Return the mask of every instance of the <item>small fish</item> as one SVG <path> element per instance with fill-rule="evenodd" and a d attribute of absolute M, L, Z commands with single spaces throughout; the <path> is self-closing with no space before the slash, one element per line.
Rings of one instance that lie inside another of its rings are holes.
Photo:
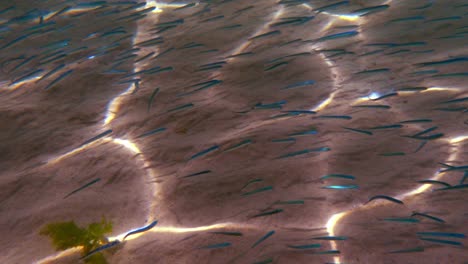
<path fill-rule="evenodd" d="M 321 177 L 320 179 L 325 180 L 323 179 L 336 178 L 340 178 L 354 180 L 355 178 L 356 177 L 352 175 L 342 174 L 328 174 L 326 175 Z"/>
<path fill-rule="evenodd" d="M 295 138 L 285 138 L 281 139 L 273 139 L 272 142 L 277 143 L 293 142 L 297 141 L 296 140 Z"/>
<path fill-rule="evenodd" d="M 425 62 L 416 64 L 416 66 L 430 66 L 443 65 L 455 63 L 462 62 L 466 62 L 468 61 L 468 57 L 457 57 L 449 59 L 440 61 Z"/>
<path fill-rule="evenodd" d="M 309 86 L 315 84 L 315 81 L 311 80 L 305 80 L 307 81 L 303 81 L 292 84 L 287 86 L 283 88 L 280 89 L 283 90 L 284 90 L 296 88 L 305 86 Z"/>
<path fill-rule="evenodd" d="M 233 58 L 245 56 L 249 56 L 255 54 L 251 52 L 244 52 L 242 53 L 236 54 L 225 57 L 228 58 Z"/>
<path fill-rule="evenodd" d="M 244 185 L 241 189 L 242 190 L 244 189 L 250 185 L 254 183 L 261 182 L 264 180 L 262 179 L 259 178 L 251 180 Z"/>
<path fill-rule="evenodd" d="M 335 34 L 328 35 L 317 39 L 316 41 L 319 42 L 325 41 L 338 39 L 343 38 L 347 38 L 356 36 L 360 33 L 359 32 L 355 30 L 351 30 L 353 31 L 349 31 Z"/>
<path fill-rule="evenodd" d="M 193 7 L 197 4 L 195 3 L 191 3 L 187 4 L 181 7 L 175 8 L 174 11 L 182 10 L 188 8 Z"/>
<path fill-rule="evenodd" d="M 373 135 L 373 133 L 369 131 L 359 129 L 344 127 L 342 128 L 355 132 L 368 135 Z"/>
<path fill-rule="evenodd" d="M 461 238 L 466 238 L 466 236 L 465 234 L 457 233 L 437 232 L 417 232 L 416 234 L 419 236 L 429 236 L 444 237 Z"/>
<path fill-rule="evenodd" d="M 251 5 L 249 6 L 248 6 L 244 8 L 234 11 L 233 14 L 239 14 L 251 9 L 255 7 Z"/>
<path fill-rule="evenodd" d="M 251 217 L 253 218 L 265 216 L 267 216 L 283 212 L 285 210 L 281 209 L 275 209 L 268 211 L 258 214 L 257 214 Z"/>
<path fill-rule="evenodd" d="M 391 107 L 392 106 L 384 105 L 357 105 L 352 107 L 366 108 L 370 108 L 385 109 L 390 109 Z"/>
<path fill-rule="evenodd" d="M 464 185 L 465 180 L 468 179 L 468 171 L 467 169 L 464 173 L 464 174 L 459 183 L 459 185 Z"/>
<path fill-rule="evenodd" d="M 449 17 L 444 17 L 433 19 L 426 21 L 429 23 L 433 22 L 450 21 L 459 20 L 463 18 L 460 16 L 451 16 Z"/>
<path fill-rule="evenodd" d="M 265 37 L 276 35 L 282 34 L 281 33 L 281 31 L 277 30 L 273 30 L 275 31 L 271 31 L 258 35 L 254 36 L 248 39 L 250 41 Z"/>
<path fill-rule="evenodd" d="M 280 156 L 276 158 L 279 159 L 288 158 L 300 155 L 302 155 L 310 153 L 312 151 L 309 149 L 306 149 L 298 151 L 288 153 Z"/>
<path fill-rule="evenodd" d="M 403 156 L 407 155 L 403 152 L 387 152 L 389 153 L 384 153 L 378 154 L 381 156 Z"/>
<path fill-rule="evenodd" d="M 376 130 L 387 129 L 402 128 L 404 126 L 400 124 L 394 124 L 392 125 L 391 125 L 378 126 L 374 127 L 368 129 Z"/>
<path fill-rule="evenodd" d="M 450 187 L 440 188 L 442 189 L 437 189 L 437 191 L 448 190 L 456 190 L 468 188 L 468 184 L 462 184 L 460 185 L 455 185 Z"/>
<path fill-rule="evenodd" d="M 272 230 L 270 231 L 265 235 L 262 237 L 257 241 L 253 244 L 251 248 L 254 248 L 258 245 L 264 241 L 268 238 L 272 236 L 272 235 L 276 233 L 274 232 L 276 231 Z"/>
<path fill-rule="evenodd" d="M 412 153 L 417 153 L 419 151 L 426 145 L 428 141 L 424 141 L 422 142 L 421 142 L 417 149 Z"/>
<path fill-rule="evenodd" d="M 385 218 L 382 220 L 386 221 L 393 222 L 412 223 L 419 223 L 420 221 L 418 219 L 414 218 Z"/>
<path fill-rule="evenodd" d="M 198 172 L 187 175 L 182 178 L 185 178 L 192 177 L 201 175 L 210 173 L 213 171 L 209 170 L 205 170 Z"/>
<path fill-rule="evenodd" d="M 319 7 L 313 10 L 315 11 L 321 13 L 319 12 L 324 12 L 331 9 L 331 10 L 335 9 L 344 5 L 349 5 L 349 2 L 351 1 L 342 1 L 335 3 L 326 5 L 324 6 Z"/>
<path fill-rule="evenodd" d="M 232 244 L 228 242 L 223 242 L 225 243 L 214 244 L 205 246 L 200 248 L 201 249 L 216 249 L 228 247 L 232 245 Z"/>
<path fill-rule="evenodd" d="M 64 197 L 64 199 L 84 189 L 100 181 L 102 179 L 98 178 L 88 183 L 73 191 L 68 194 Z"/>
<path fill-rule="evenodd" d="M 373 6 L 365 8 L 355 10 L 351 12 L 351 15 L 355 15 L 363 17 L 364 16 L 365 16 L 379 12 L 384 11 L 390 7 L 389 5 L 379 5 L 377 6 Z"/>
<path fill-rule="evenodd" d="M 20 83 L 37 77 L 37 75 L 38 75 L 44 71 L 42 69 L 38 69 L 38 70 L 33 71 L 26 74 L 12 81 L 9 85 L 10 86 L 12 86 Z"/>
<path fill-rule="evenodd" d="M 418 137 L 412 136 L 403 136 L 405 137 L 421 140 L 433 140 L 438 139 L 444 136 L 444 134 L 442 133 L 436 133 L 438 134 L 434 134 L 427 136 L 416 136 Z"/>
<path fill-rule="evenodd" d="M 325 236 L 321 237 L 315 237 L 311 239 L 321 240 L 338 241 L 342 241 L 347 240 L 348 237 L 342 236 Z"/>
<path fill-rule="evenodd" d="M 427 19 L 423 16 L 409 16 L 411 17 L 406 17 L 395 19 L 390 20 L 389 23 L 401 22 L 416 21 L 424 20 Z"/>
<path fill-rule="evenodd" d="M 391 70 L 388 68 L 379 68 L 381 69 L 377 69 L 367 70 L 354 73 L 358 75 L 363 74 L 372 74 L 385 72 L 389 72 Z"/>
<path fill-rule="evenodd" d="M 440 223 L 445 223 L 445 221 L 444 220 L 427 214 L 415 212 L 413 212 L 411 216 L 411 217 L 420 216 L 427 218 Z"/>
<path fill-rule="evenodd" d="M 224 15 L 219 15 L 214 17 L 213 17 L 205 19 L 205 20 L 200 21 L 200 23 L 209 22 L 215 21 L 220 19 L 224 18 Z"/>
<path fill-rule="evenodd" d="M 223 152 L 227 152 L 243 147 L 253 143 L 254 142 L 250 139 L 248 139 L 241 141 L 241 142 L 231 146 L 224 150 Z"/>
<path fill-rule="evenodd" d="M 367 203 L 368 203 L 374 200 L 378 199 L 382 199 L 390 201 L 396 203 L 400 204 L 404 204 L 403 202 L 395 198 L 389 196 L 383 195 L 377 195 L 372 197 L 371 197 Z"/>
<path fill-rule="evenodd" d="M 448 240 L 444 240 L 428 238 L 420 238 L 420 240 L 436 243 L 452 245 L 459 246 L 463 246 L 463 244 L 461 242 Z"/>
<path fill-rule="evenodd" d="M 193 103 L 189 103 L 187 104 L 181 105 L 167 111 L 167 113 L 174 112 L 190 108 L 191 108 L 195 105 Z"/>
<path fill-rule="evenodd" d="M 416 120 L 411 120 L 401 121 L 400 124 L 404 124 L 417 123 L 427 123 L 432 122 L 432 119 L 414 119 Z"/>
<path fill-rule="evenodd" d="M 189 160 L 192 160 L 204 155 L 208 154 L 209 153 L 219 149 L 219 146 L 217 145 L 215 145 L 211 147 L 195 154 L 192 156 L 191 157 Z"/>
<path fill-rule="evenodd" d="M 89 144 L 102 138 L 112 133 L 113 132 L 110 128 L 109 130 L 107 130 L 102 133 L 101 133 L 98 135 L 82 143 L 79 147 L 81 147 L 85 145 Z"/>
<path fill-rule="evenodd" d="M 162 127 L 160 128 L 158 128 L 144 133 L 138 136 L 137 138 L 141 138 L 156 134 L 160 132 L 166 131 L 166 128 Z"/>
<path fill-rule="evenodd" d="M 301 136 L 310 135 L 314 135 L 318 134 L 318 131 L 314 129 L 310 130 L 304 131 L 294 133 L 287 135 L 290 137 Z"/>
<path fill-rule="evenodd" d="M 264 71 L 268 71 L 273 70 L 281 66 L 286 65 L 289 63 L 284 61 L 282 62 L 280 62 L 272 65 L 264 69 Z"/>
<path fill-rule="evenodd" d="M 213 234 L 221 235 L 236 236 L 242 236 L 244 235 L 240 232 L 233 232 L 219 231 L 216 231 L 212 232 L 209 233 Z"/>
<path fill-rule="evenodd" d="M 50 89 L 52 87 L 61 80 L 68 76 L 69 75 L 73 72 L 73 70 L 69 70 L 65 72 L 60 75 L 50 83 L 43 89 L 47 90 Z"/>
<path fill-rule="evenodd" d="M 154 221 L 148 225 L 137 229 L 129 232 L 126 234 L 122 240 L 125 240 L 127 237 L 138 233 L 145 232 L 151 229 L 155 226 L 157 225 L 158 221 L 156 221 L 158 220 Z"/>
<path fill-rule="evenodd" d="M 155 96 L 159 93 L 160 89 L 159 87 L 155 89 L 152 93 L 149 99 L 147 111 L 149 113 L 150 110 L 154 100 Z"/>
<path fill-rule="evenodd" d="M 422 247 L 416 247 L 414 248 L 404 249 L 387 252 L 390 254 L 394 254 L 407 253 L 424 252 L 424 248 Z"/>
<path fill-rule="evenodd" d="M 371 100 L 376 101 L 377 101 L 382 99 L 394 96 L 397 96 L 398 94 L 397 92 L 393 92 L 391 93 L 385 94 L 377 98 Z"/>
<path fill-rule="evenodd" d="M 296 249 L 307 249 L 320 248 L 321 246 L 321 244 L 307 244 L 303 245 L 288 245 L 289 248 Z"/>
<path fill-rule="evenodd" d="M 341 115 L 322 115 L 320 116 L 319 117 L 319 118 L 334 119 L 338 119 L 351 120 L 352 118 L 351 116 Z"/>
<path fill-rule="evenodd" d="M 356 185 L 332 185 L 328 186 L 321 187 L 324 189 L 333 189 L 337 190 L 354 189 L 358 189 L 360 188 Z"/>
<path fill-rule="evenodd" d="M 445 104 L 458 103 L 468 101 L 468 97 L 463 97 L 465 98 L 460 98 L 446 101 L 442 102 L 441 103 L 441 104 Z"/>
<path fill-rule="evenodd" d="M 247 196 L 255 194 L 261 192 L 273 190 L 273 187 L 271 186 L 267 186 L 265 187 L 264 187 L 248 192 L 242 194 L 242 196 Z"/>
<path fill-rule="evenodd" d="M 307 114 L 315 114 L 318 112 L 307 110 L 290 110 L 286 111 L 281 111 L 283 112 L 294 115 Z"/>
<path fill-rule="evenodd" d="M 442 185 L 446 187 L 452 187 L 451 185 L 445 182 L 434 180 L 421 180 L 416 182 L 419 182 L 417 183 L 432 184 L 437 184 Z"/>
<path fill-rule="evenodd" d="M 86 255 L 80 258 L 83 259 L 84 259 L 100 251 L 102 251 L 109 248 L 113 247 L 121 243 L 119 242 L 121 241 L 117 240 L 112 242 L 111 242 L 97 248 L 91 251 Z"/>

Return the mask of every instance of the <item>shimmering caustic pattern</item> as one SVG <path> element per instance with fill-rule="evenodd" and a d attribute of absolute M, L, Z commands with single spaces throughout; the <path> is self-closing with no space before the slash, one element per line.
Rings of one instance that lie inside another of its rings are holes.
<path fill-rule="evenodd" d="M 113 223 L 113 233 L 108 243 L 99 249 L 110 263 L 455 263 L 468 263 L 467 240 L 468 224 L 468 0 L 335 0 L 218 0 L 194 2 L 136 1 L 25 0 L 0 2 L 0 230 L 0 263 L 82 263 L 78 247 L 56 253 L 47 237 L 39 235 L 40 228 L 51 222 L 75 221 L 80 227 L 105 217 Z"/>

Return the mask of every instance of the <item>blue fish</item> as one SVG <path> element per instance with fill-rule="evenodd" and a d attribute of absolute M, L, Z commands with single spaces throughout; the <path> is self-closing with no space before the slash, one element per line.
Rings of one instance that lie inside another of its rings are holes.
<path fill-rule="evenodd" d="M 259 178 L 251 180 L 240 189 L 242 190 L 246 188 L 246 187 L 254 183 L 260 182 L 264 180 L 262 179 Z"/>
<path fill-rule="evenodd" d="M 276 233 L 274 232 L 276 231 L 272 230 L 270 231 L 265 235 L 262 237 L 257 241 L 253 244 L 251 248 L 254 248 L 258 245 L 264 241 L 268 238 L 272 236 L 272 235 Z"/>
<path fill-rule="evenodd" d="M 289 63 L 285 61 L 283 61 L 278 63 L 277 63 L 265 68 L 264 71 L 268 71 L 273 70 L 281 66 L 286 65 Z"/>
<path fill-rule="evenodd" d="M 281 209 L 274 209 L 269 211 L 268 211 L 260 213 L 261 214 L 257 214 L 251 217 L 253 218 L 265 216 L 267 216 L 283 212 L 285 210 Z"/>
<path fill-rule="evenodd" d="M 216 231 L 212 232 L 209 233 L 213 234 L 225 235 L 234 236 L 242 236 L 244 235 L 240 232 L 233 232 L 219 231 Z"/>
<path fill-rule="evenodd" d="M 430 66 L 443 65 L 455 63 L 462 62 L 466 62 L 468 61 L 468 57 L 457 57 L 455 58 L 449 59 L 440 61 L 426 62 L 415 64 L 418 66 Z"/>
<path fill-rule="evenodd" d="M 392 254 L 407 253 L 424 252 L 424 248 L 422 247 L 413 247 L 415 248 L 404 249 L 392 251 L 388 252 L 388 253 Z"/>
<path fill-rule="evenodd" d="M 250 139 L 248 139 L 241 141 L 241 142 L 229 147 L 222 152 L 227 152 L 243 147 L 253 143 L 254 142 Z"/>
<path fill-rule="evenodd" d="M 370 128 L 370 129 L 375 130 L 388 129 L 401 128 L 404 126 L 400 124 L 392 124 L 394 125 L 390 125 L 378 126 Z"/>
<path fill-rule="evenodd" d="M 289 248 L 296 249 L 300 249 L 302 250 L 307 249 L 320 248 L 321 246 L 321 244 L 307 244 L 303 245 L 288 245 Z"/>
<path fill-rule="evenodd" d="M 20 83 L 37 77 L 37 75 L 38 75 L 44 71 L 42 69 L 38 69 L 38 70 L 33 71 L 26 74 L 12 81 L 9 85 L 10 86 L 12 86 Z"/>
<path fill-rule="evenodd" d="M 316 41 L 319 42 L 325 41 L 338 39 L 343 38 L 348 38 L 356 36 L 360 33 L 359 32 L 355 30 L 351 30 L 353 31 L 347 31 L 345 32 L 328 35 L 317 39 Z"/>
<path fill-rule="evenodd" d="M 296 139 L 294 138 L 282 138 L 278 139 L 272 139 L 271 142 L 278 143 L 292 142 L 296 142 Z"/>
<path fill-rule="evenodd" d="M 342 128 L 355 132 L 368 135 L 373 135 L 373 133 L 372 132 L 360 129 L 351 128 L 345 127 Z"/>
<path fill-rule="evenodd" d="M 195 105 L 193 103 L 189 103 L 187 104 L 181 105 L 167 111 L 167 113 L 174 112 L 187 109 L 190 108 L 191 108 Z"/>
<path fill-rule="evenodd" d="M 73 191 L 68 194 L 64 197 L 64 199 L 84 189 L 100 181 L 102 179 L 98 178 L 88 183 Z"/>
<path fill-rule="evenodd" d="M 325 180 L 323 179 L 336 178 L 340 178 L 354 180 L 355 178 L 356 177 L 352 175 L 342 174 L 328 174 L 326 175 L 321 177 L 320 179 Z"/>
<path fill-rule="evenodd" d="M 195 154 L 192 156 L 191 156 L 189 160 L 192 160 L 202 156 L 219 149 L 219 146 L 217 145 L 215 145 L 211 147 Z"/>
<path fill-rule="evenodd" d="M 351 116 L 341 115 L 322 115 L 320 116 L 319 117 L 319 118 L 334 119 L 340 119 L 351 120 L 352 118 Z"/>
<path fill-rule="evenodd" d="M 427 218 L 440 223 L 445 223 L 445 221 L 443 219 L 423 213 L 413 212 L 411 216 L 411 217 L 420 216 Z"/>
<path fill-rule="evenodd" d="M 141 138 L 156 134 L 160 132 L 166 131 L 166 128 L 162 127 L 160 128 L 158 128 L 144 133 L 138 136 L 137 138 Z"/>
<path fill-rule="evenodd" d="M 360 188 L 356 185 L 332 185 L 328 186 L 321 187 L 324 189 L 332 189 L 339 190 L 354 189 L 358 189 Z"/>
<path fill-rule="evenodd" d="M 79 147 L 81 147 L 85 145 L 89 144 L 106 136 L 112 133 L 113 132 L 110 128 L 109 130 L 107 130 L 88 140 L 82 143 Z"/>
<path fill-rule="evenodd" d="M 381 69 L 376 69 L 360 71 L 355 73 L 356 74 L 372 74 L 377 73 L 388 72 L 391 70 L 388 68 L 379 68 Z"/>
<path fill-rule="evenodd" d="M 242 194 L 242 196 L 247 196 L 261 192 L 273 190 L 273 187 L 271 186 L 268 186 L 264 187 L 248 192 Z"/>
<path fill-rule="evenodd" d="M 155 96 L 159 93 L 160 89 L 159 87 L 155 89 L 152 93 L 149 100 L 148 105 L 147 112 L 149 112 L 153 103 Z"/>
<path fill-rule="evenodd" d="M 349 5 L 350 2 L 348 1 L 342 1 L 335 3 L 326 5 L 324 6 L 319 7 L 315 9 L 314 10 L 314 11 L 319 12 L 324 12 L 331 9 L 332 10 L 345 5 Z"/>
<path fill-rule="evenodd" d="M 73 72 L 73 70 L 69 70 L 65 72 L 60 75 L 45 87 L 44 89 L 47 90 L 51 88 L 57 83 L 61 80 L 68 76 L 69 75 Z"/>
<path fill-rule="evenodd" d="M 127 237 L 138 233 L 145 232 L 151 229 L 155 226 L 157 225 L 158 221 L 156 220 L 154 221 L 148 225 L 134 230 L 129 232 L 124 236 L 123 240 L 125 240 Z"/>
<path fill-rule="evenodd" d="M 201 175 L 210 173 L 213 171 L 209 170 L 206 170 L 202 171 L 191 174 L 184 176 L 184 178 L 192 177 Z"/>
<path fill-rule="evenodd" d="M 308 80 L 304 81 L 292 84 L 287 86 L 283 88 L 281 88 L 281 90 L 285 90 L 295 88 L 306 86 L 309 86 L 315 84 L 315 81 L 311 80 Z"/>
<path fill-rule="evenodd" d="M 275 31 L 271 31 L 258 35 L 254 36 L 248 39 L 250 41 L 265 37 L 276 35 L 282 34 L 281 33 L 281 31 L 277 30 L 273 30 Z"/>
<path fill-rule="evenodd" d="M 348 239 L 348 237 L 342 236 L 323 236 L 321 237 L 314 237 L 313 239 L 319 240 L 338 241 L 343 241 Z"/>
<path fill-rule="evenodd" d="M 225 243 L 214 244 L 205 246 L 200 248 L 201 249 L 216 249 L 228 247 L 232 245 L 230 242 L 223 242 Z"/>
<path fill-rule="evenodd" d="M 437 232 L 417 232 L 416 234 L 419 236 L 429 236 L 444 237 L 461 238 L 466 238 L 466 236 L 465 234 L 457 233 Z"/>
<path fill-rule="evenodd" d="M 84 259 L 96 253 L 112 247 L 116 246 L 121 243 L 119 240 L 118 240 L 111 242 L 97 248 L 91 251 L 86 255 L 80 258 L 83 259 Z"/>
<path fill-rule="evenodd" d="M 459 246 L 463 246 L 463 244 L 461 242 L 448 240 L 444 240 L 428 238 L 420 238 L 420 240 L 436 243 L 452 245 Z"/>
<path fill-rule="evenodd" d="M 417 123 L 427 123 L 432 122 L 432 119 L 413 119 L 415 120 L 411 120 L 401 121 L 400 124 L 404 124 Z"/>
<path fill-rule="evenodd" d="M 417 183 L 430 184 L 437 184 L 442 185 L 446 187 L 452 187 L 451 185 L 445 182 L 434 180 L 421 180 L 416 182 L 419 182 Z"/>
<path fill-rule="evenodd" d="M 288 135 L 289 137 L 302 136 L 311 135 L 315 135 L 319 132 L 317 130 L 313 129 L 311 130 L 304 131 L 293 133 Z"/>
<path fill-rule="evenodd" d="M 390 6 L 388 5 L 379 5 L 377 6 L 373 6 L 365 8 L 355 10 L 351 12 L 351 15 L 365 16 L 379 12 L 387 10 Z"/>
<path fill-rule="evenodd" d="M 404 204 L 403 202 L 395 198 L 389 196 L 383 195 L 378 195 L 371 197 L 367 203 L 368 203 L 374 200 L 378 199 L 382 199 L 386 200 L 399 204 Z"/>

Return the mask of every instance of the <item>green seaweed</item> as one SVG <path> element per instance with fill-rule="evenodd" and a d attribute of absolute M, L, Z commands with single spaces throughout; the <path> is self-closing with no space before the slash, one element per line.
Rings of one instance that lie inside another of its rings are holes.
<path fill-rule="evenodd" d="M 100 222 L 91 223 L 85 228 L 80 227 L 73 221 L 50 223 L 43 227 L 40 232 L 41 235 L 49 236 L 52 241 L 52 243 L 57 251 L 64 250 L 75 247 L 81 247 L 82 249 L 81 255 L 85 256 L 91 251 L 108 242 L 108 240 L 105 235 L 112 232 L 113 225 L 110 221 L 106 221 L 104 217 Z M 84 259 L 85 263 L 100 264 L 108 264 L 104 256 L 101 252 L 99 252 Z"/>

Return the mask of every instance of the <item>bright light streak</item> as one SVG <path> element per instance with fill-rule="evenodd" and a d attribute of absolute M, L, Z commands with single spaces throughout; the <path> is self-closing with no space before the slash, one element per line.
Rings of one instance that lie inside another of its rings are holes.
<path fill-rule="evenodd" d="M 63 257 L 69 256 L 77 253 L 83 248 L 81 247 L 74 247 L 60 252 L 51 256 L 49 256 L 40 260 L 33 262 L 35 264 L 44 264 L 55 263 L 55 261 Z"/>
<path fill-rule="evenodd" d="M 121 103 L 125 96 L 132 93 L 136 88 L 135 84 L 133 82 L 126 90 L 118 95 L 113 99 L 109 102 L 106 113 L 105 114 L 104 125 L 108 125 L 111 121 L 115 119 L 116 114 L 118 111 L 120 107 Z"/>
<path fill-rule="evenodd" d="M 233 223 L 228 222 L 226 223 L 220 223 L 206 226 L 192 227 L 184 227 L 162 226 L 157 226 L 153 228 L 146 232 L 139 233 L 128 237 L 124 240 L 132 240 L 137 238 L 149 232 L 158 233 L 188 233 L 199 232 L 230 227 L 239 227 L 240 225 Z M 109 241 L 119 240 L 122 241 L 124 236 L 131 231 L 128 231 L 122 234 L 112 237 L 108 237 Z"/>
<path fill-rule="evenodd" d="M 8 90 L 14 90 L 18 88 L 22 85 L 28 83 L 30 83 L 39 79 L 42 78 L 42 75 L 38 76 L 33 76 L 25 80 L 15 84 L 11 85 L 8 86 Z"/>
<path fill-rule="evenodd" d="M 360 16 L 358 15 L 338 14 L 335 14 L 327 12 L 320 12 L 320 13 L 328 15 L 339 18 L 340 19 L 348 21 L 355 21 L 363 17 Z M 305 3 L 301 5 L 309 10 L 313 10 L 313 9 L 309 4 Z"/>

